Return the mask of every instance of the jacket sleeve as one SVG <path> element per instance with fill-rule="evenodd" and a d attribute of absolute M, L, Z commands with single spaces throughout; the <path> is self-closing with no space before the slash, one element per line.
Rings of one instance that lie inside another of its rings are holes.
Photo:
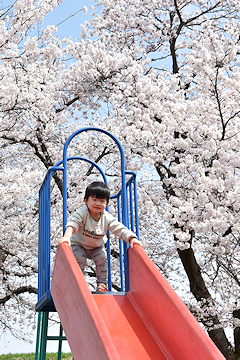
<path fill-rule="evenodd" d="M 115 235 L 122 239 L 126 242 L 129 242 L 129 238 L 131 238 L 133 237 L 137 239 L 137 235 L 133 232 L 111 215 L 108 212 L 108 230 Z"/>
<path fill-rule="evenodd" d="M 71 226 L 73 229 L 73 234 L 77 233 L 80 227 L 83 226 L 84 220 L 84 210 L 83 208 L 79 208 L 81 209 L 76 210 L 69 218 L 67 222 L 66 228 L 67 227 Z"/>

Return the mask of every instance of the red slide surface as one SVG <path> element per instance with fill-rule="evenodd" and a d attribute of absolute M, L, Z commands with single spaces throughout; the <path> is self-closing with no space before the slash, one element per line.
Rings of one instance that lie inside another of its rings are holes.
<path fill-rule="evenodd" d="M 52 297 L 75 360 L 160 360 L 164 359 L 175 360 L 225 360 L 223 356 L 158 270 L 144 251 L 139 245 L 135 245 L 133 249 L 129 249 L 129 290 L 126 294 L 109 292 L 105 294 L 91 293 L 71 250 L 67 243 L 63 243 L 58 249 L 53 272 L 51 291 Z"/>

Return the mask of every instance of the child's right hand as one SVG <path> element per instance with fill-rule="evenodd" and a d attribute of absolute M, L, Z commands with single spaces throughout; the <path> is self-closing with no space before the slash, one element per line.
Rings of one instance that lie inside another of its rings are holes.
<path fill-rule="evenodd" d="M 63 236 L 60 240 L 59 238 L 58 245 L 60 245 L 64 242 L 67 242 L 69 245 L 70 247 L 70 240 L 69 236 Z"/>
<path fill-rule="evenodd" d="M 140 245 L 142 248 L 142 245 L 140 241 L 136 238 L 135 237 L 131 237 L 129 240 L 129 245 L 130 243 L 131 248 L 133 248 L 133 245 L 136 244 Z"/>

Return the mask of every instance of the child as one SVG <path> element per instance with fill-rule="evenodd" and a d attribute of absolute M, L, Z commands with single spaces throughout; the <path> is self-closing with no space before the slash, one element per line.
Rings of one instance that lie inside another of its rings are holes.
<path fill-rule="evenodd" d="M 70 246 L 70 238 L 71 240 L 71 247 L 74 255 L 83 273 L 85 267 L 87 258 L 93 259 L 96 265 L 97 285 L 97 291 L 107 291 L 107 254 L 105 248 L 105 244 L 107 240 L 106 234 L 108 230 L 130 244 L 132 248 L 134 243 L 141 245 L 137 238 L 137 236 L 109 213 L 105 210 L 110 198 L 110 191 L 106 184 L 102 182 L 92 182 L 86 189 L 84 199 L 86 206 L 79 208 L 69 219 L 66 226 L 66 230 L 63 237 L 58 242 L 59 245 L 64 242 L 68 242 Z"/>

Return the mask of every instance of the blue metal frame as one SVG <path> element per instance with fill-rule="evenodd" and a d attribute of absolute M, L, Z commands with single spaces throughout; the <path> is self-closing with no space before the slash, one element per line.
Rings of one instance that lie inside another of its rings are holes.
<path fill-rule="evenodd" d="M 36 305 L 36 311 L 55 311 L 50 292 L 50 278 L 51 274 L 50 265 L 50 251 L 51 247 L 50 240 L 51 204 L 51 191 L 50 184 L 54 171 L 63 171 L 63 232 L 64 234 L 67 221 L 67 164 L 69 160 L 76 160 L 85 161 L 93 165 L 99 171 L 103 178 L 103 180 L 107 185 L 107 179 L 102 169 L 94 162 L 88 159 L 78 156 L 67 157 L 67 150 L 70 143 L 74 137 L 83 132 L 88 131 L 97 131 L 105 134 L 111 137 L 115 142 L 119 148 L 121 160 L 121 177 L 122 187 L 118 194 L 111 196 L 111 199 L 117 198 L 118 210 L 118 218 L 128 229 L 130 224 L 132 229 L 139 238 L 138 219 L 137 194 L 136 174 L 133 172 L 125 171 L 125 161 L 123 149 L 117 138 L 110 133 L 102 129 L 91 127 L 87 127 L 74 132 L 68 139 L 65 144 L 63 152 L 63 160 L 59 161 L 55 166 L 49 169 L 44 180 L 39 192 L 39 251 L 38 286 L 38 302 Z M 128 249 L 129 245 L 119 239 L 120 259 L 121 291 L 129 291 L 128 272 Z M 110 291 L 112 286 L 111 281 L 110 246 L 109 241 L 107 242 L 108 264 L 108 285 Z M 126 182 L 126 175 L 131 175 L 131 178 Z"/>

